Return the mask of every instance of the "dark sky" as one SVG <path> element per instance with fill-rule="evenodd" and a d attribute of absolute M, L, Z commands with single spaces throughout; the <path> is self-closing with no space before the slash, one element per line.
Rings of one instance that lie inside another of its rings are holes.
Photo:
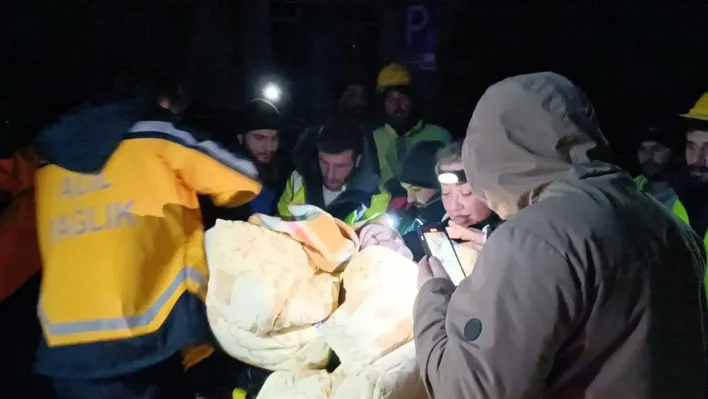
<path fill-rule="evenodd" d="M 542 2 L 498 0 L 494 1 L 442 1 L 438 53 L 438 71 L 423 77 L 437 82 L 437 97 L 428 110 L 432 120 L 443 123 L 456 135 L 462 135 L 475 103 L 486 87 L 503 78 L 514 74 L 551 70 L 566 75 L 586 91 L 598 110 L 604 130 L 625 165 L 631 166 L 633 158 L 633 133 L 654 116 L 686 110 L 708 86 L 708 5 L 703 2 L 644 2 L 627 0 L 597 3 L 588 1 Z M 0 54 L 4 55 L 0 68 L 0 111 L 20 124 L 35 125 L 51 119 L 93 92 L 104 88 L 118 69 L 133 60 L 148 59 L 181 65 L 209 63 L 209 34 L 196 41 L 199 24 L 193 1 L 147 0 L 143 1 L 7 0 L 0 15 Z M 307 40 L 299 46 L 274 45 L 276 59 L 303 59 L 317 44 L 331 46 L 346 40 Z M 232 58 L 229 62 L 249 62 L 239 59 L 238 27 L 235 23 L 225 42 L 214 44 L 212 53 L 215 61 L 223 53 Z M 308 82 L 316 77 L 309 65 L 300 68 L 307 76 L 288 76 L 303 91 L 290 94 L 301 104 L 315 97 Z M 327 48 L 322 63 L 342 55 L 340 48 Z M 208 65 L 201 65 L 200 78 L 209 77 Z M 302 37 L 324 31 L 310 28 Z M 382 12 L 374 11 L 371 20 L 382 17 Z M 333 65 L 349 65 L 348 60 L 342 59 Z M 230 69 L 222 65 L 217 68 L 228 75 Z M 368 63 L 374 65 L 383 61 L 379 59 Z M 213 80 L 224 79 L 214 74 Z"/>
<path fill-rule="evenodd" d="M 486 87 L 495 81 L 514 74 L 550 70 L 564 74 L 585 90 L 598 111 L 603 129 L 625 164 L 634 160 L 633 133 L 650 119 L 662 114 L 686 111 L 701 93 L 708 90 L 708 5 L 696 6 L 673 2 L 662 5 L 648 6 L 638 2 L 624 1 L 605 6 L 595 5 L 591 2 L 567 2 L 563 5 L 532 5 L 546 2 L 526 2 L 512 7 L 498 1 L 496 6 L 476 7 L 472 4 L 456 11 L 457 18 L 441 41 L 441 58 L 448 59 L 450 72 L 442 77 L 445 89 L 454 98 L 444 103 L 452 103 L 471 112 L 476 101 Z"/>

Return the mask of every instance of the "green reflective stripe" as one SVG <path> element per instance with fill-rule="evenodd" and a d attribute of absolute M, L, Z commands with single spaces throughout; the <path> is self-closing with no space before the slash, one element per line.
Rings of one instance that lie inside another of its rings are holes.
<path fill-rule="evenodd" d="M 690 225 L 689 218 L 687 212 L 687 211 L 683 205 L 680 200 L 676 200 L 672 208 L 673 213 L 686 223 Z"/>
<path fill-rule="evenodd" d="M 634 178 L 635 185 L 636 184 L 640 190 L 644 190 L 647 184 L 648 184 L 648 180 L 645 176 L 641 175 Z"/>
<path fill-rule="evenodd" d="M 687 211 L 681 201 L 677 199 L 674 203 L 672 210 L 674 214 L 687 224 L 691 225 L 690 222 Z M 706 294 L 708 297 L 708 269 L 707 267 L 704 277 L 704 285 L 706 290 Z M 706 253 L 708 253 L 708 233 L 706 233 L 703 240 L 704 246 L 706 249 Z"/>
<path fill-rule="evenodd" d="M 360 214 L 361 214 L 360 210 L 355 210 L 347 216 L 343 222 L 347 225 L 351 225 L 356 223 L 359 219 Z"/>
<path fill-rule="evenodd" d="M 41 305 L 41 300 L 38 309 L 38 315 L 46 334 L 54 336 L 128 329 L 131 329 L 148 325 L 155 319 L 158 313 L 165 305 L 168 300 L 179 290 L 181 285 L 187 280 L 191 280 L 199 285 L 201 291 L 206 291 L 207 283 L 207 278 L 201 273 L 195 269 L 190 267 L 186 267 L 181 270 L 167 289 L 162 294 L 155 303 L 148 308 L 143 314 L 134 316 L 82 321 L 53 323 L 48 319 Z"/>

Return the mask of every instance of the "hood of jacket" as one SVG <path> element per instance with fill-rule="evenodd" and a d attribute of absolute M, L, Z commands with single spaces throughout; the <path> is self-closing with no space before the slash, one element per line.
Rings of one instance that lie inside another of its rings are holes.
<path fill-rule="evenodd" d="M 473 193 L 484 200 L 490 208 L 504 220 L 539 199 L 544 190 L 551 182 L 561 179 L 577 179 L 618 171 L 617 167 L 611 164 L 611 152 L 607 141 L 600 131 L 594 109 L 584 93 L 565 77 L 551 72 L 545 72 L 508 78 L 490 87 L 478 102 L 469 125 L 463 147 L 463 163 Z"/>
<path fill-rule="evenodd" d="M 50 163 L 75 172 L 84 173 L 95 173 L 101 170 L 121 141 L 134 124 L 144 118 L 152 110 L 152 104 L 140 101 L 117 101 L 83 108 L 63 118 L 58 122 L 41 132 L 37 142 L 39 151 L 43 158 Z"/>

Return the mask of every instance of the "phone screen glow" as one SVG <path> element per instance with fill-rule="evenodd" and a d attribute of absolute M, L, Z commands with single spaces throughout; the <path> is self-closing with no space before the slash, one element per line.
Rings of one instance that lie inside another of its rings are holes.
<path fill-rule="evenodd" d="M 425 240 L 432 255 L 440 260 L 444 268 L 450 277 L 453 283 L 457 286 L 465 277 L 464 273 L 457 257 L 451 240 L 443 232 L 439 232 L 434 229 L 424 233 Z"/>

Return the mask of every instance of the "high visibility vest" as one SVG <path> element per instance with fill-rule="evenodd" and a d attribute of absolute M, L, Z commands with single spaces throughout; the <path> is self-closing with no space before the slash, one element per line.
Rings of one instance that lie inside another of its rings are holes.
<path fill-rule="evenodd" d="M 37 228 L 44 269 L 38 311 L 45 338 L 49 347 L 131 339 L 153 333 L 160 329 L 182 295 L 187 292 L 203 299 L 207 290 L 208 270 L 204 251 L 202 222 L 196 193 L 210 194 L 218 205 L 238 205 L 254 197 L 260 190 L 260 184 L 248 174 L 256 171 L 251 162 L 228 153 L 208 143 L 204 145 L 189 133 L 164 122 L 140 122 L 129 132 L 99 174 L 80 174 L 52 164 L 39 167 L 36 180 Z"/>
<path fill-rule="evenodd" d="M 343 222 L 350 226 L 366 221 L 372 220 L 386 212 L 391 198 L 391 194 L 381 187 L 379 193 L 372 196 L 368 207 L 363 205 L 358 209 L 350 213 L 347 217 L 343 219 Z M 286 187 L 278 203 L 278 214 L 282 217 L 292 217 L 287 206 L 291 204 L 306 204 L 306 191 L 303 179 L 298 172 L 293 172 L 287 182 Z"/>
<path fill-rule="evenodd" d="M 687 211 L 681 201 L 677 199 L 674 203 L 672 207 L 672 212 L 683 221 L 690 226 L 690 222 L 689 217 Z M 647 178 L 641 175 L 634 179 L 635 182 L 640 189 L 644 188 L 648 182 Z M 707 268 L 704 280 L 705 285 L 707 296 L 708 294 L 708 270 Z M 707 254 L 708 252 L 708 231 L 703 240 L 704 246 L 706 249 Z"/>

